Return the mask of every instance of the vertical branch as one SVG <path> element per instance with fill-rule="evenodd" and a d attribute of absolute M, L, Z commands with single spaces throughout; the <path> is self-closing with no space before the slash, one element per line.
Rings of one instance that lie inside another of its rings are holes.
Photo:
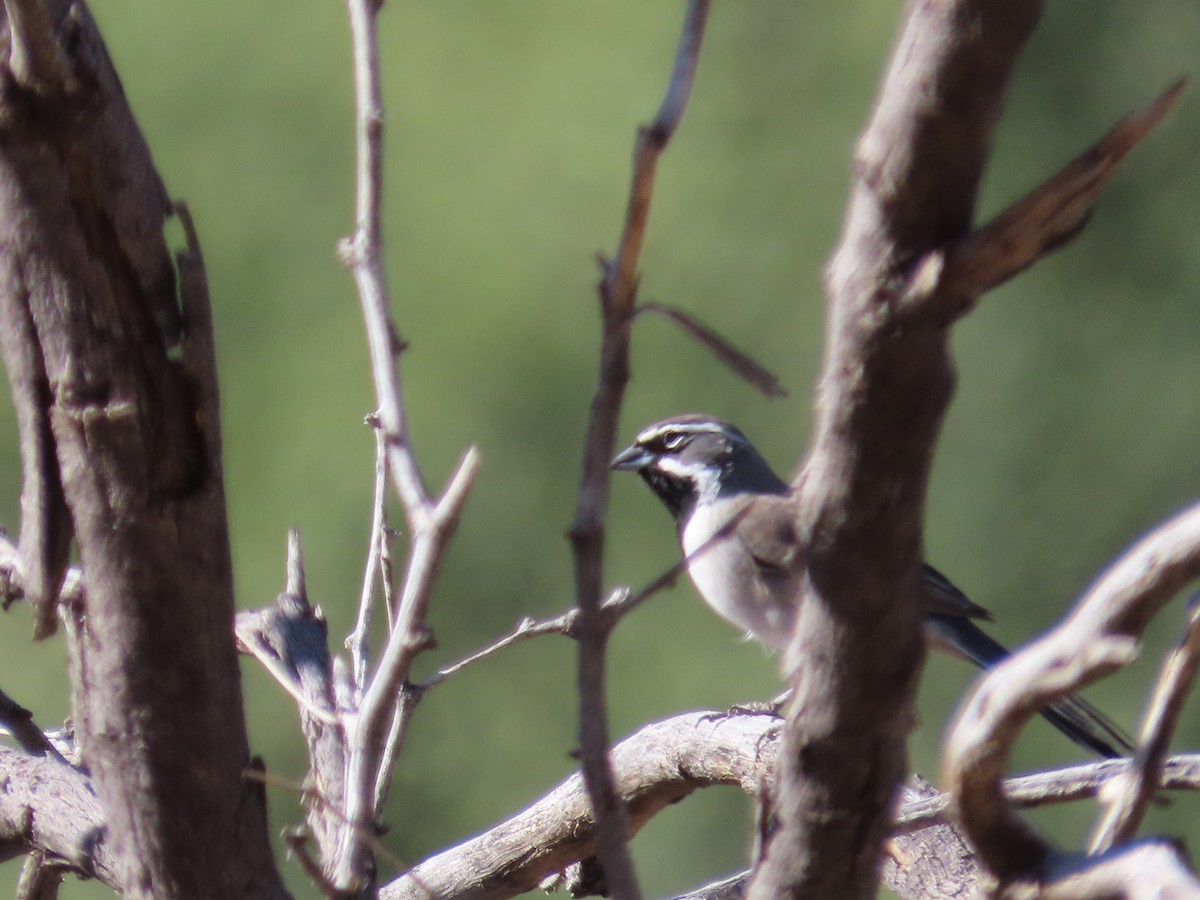
<path fill-rule="evenodd" d="M 365 323 L 374 385 L 378 402 L 377 417 L 386 456 L 386 468 L 405 511 L 411 536 L 409 563 L 394 624 L 377 667 L 365 685 L 359 680 L 360 706 L 347 722 L 346 830 L 332 869 L 334 882 L 344 891 L 366 890 L 375 878 L 371 838 L 376 827 L 377 787 L 387 782 L 380 768 L 398 752 L 397 744 L 388 740 L 395 717 L 412 708 L 397 705 L 414 657 L 430 643 L 425 618 L 434 580 L 472 483 L 479 461 L 474 447 L 467 452 L 440 499 L 429 496 L 410 444 L 397 358 L 403 347 L 391 316 L 382 251 L 383 108 L 376 26 L 379 0 L 348 0 L 353 48 L 356 100 L 356 227 L 353 237 L 340 245 L 340 256 L 355 278 Z M 356 661 L 356 669 L 367 671 L 365 631 L 356 643 L 364 659 Z M 369 610 L 360 610 L 360 620 L 369 618 Z M 395 733 L 405 733 L 400 722 Z"/>
<path fill-rule="evenodd" d="M 40 590 L 56 592 L 67 557 L 58 515 L 69 509 L 83 572 L 82 604 L 71 610 L 72 713 L 113 849 L 116 878 L 125 897 L 166 899 L 198 896 L 281 897 L 285 893 L 271 854 L 262 791 L 244 778 L 250 759 L 237 659 L 232 638 L 233 582 L 217 424 L 219 415 L 208 302 L 195 246 L 179 258 L 179 279 L 162 233 L 172 205 L 86 4 L 25 1 L 5 4 L 0 109 L 0 349 L 39 415 L 21 414 L 22 446 L 38 448 L 25 471 L 46 480 L 31 496 L 41 508 Z"/>
<path fill-rule="evenodd" d="M 794 688 L 780 762 L 775 827 L 748 893 L 749 897 L 863 898 L 876 896 L 879 861 L 898 787 L 906 769 L 906 741 L 914 720 L 913 701 L 924 653 L 919 610 L 924 596 L 921 570 L 924 503 L 936 440 L 955 384 L 948 344 L 949 326 L 975 298 L 947 290 L 921 262 L 968 233 L 993 134 L 1016 59 L 1040 15 L 1042 0 L 947 0 L 935 3 L 912 2 L 869 122 L 856 147 L 855 180 L 840 242 L 827 273 L 826 347 L 813 447 L 797 484 L 797 528 L 806 552 L 798 620 L 785 662 Z M 922 276 L 935 283 L 920 310 L 905 299 L 923 288 Z"/>
<path fill-rule="evenodd" d="M 347 639 L 346 644 L 351 654 L 351 673 L 356 703 L 360 701 L 367 678 L 367 665 L 369 654 L 375 583 L 380 577 L 385 545 L 387 540 L 387 490 L 388 480 L 386 440 L 381 430 L 375 427 L 376 461 L 368 558 L 365 567 L 358 614 L 354 631 Z M 367 419 L 372 426 L 378 426 L 377 419 L 373 416 Z"/>
<path fill-rule="evenodd" d="M 668 89 L 654 121 L 638 131 L 634 155 L 634 169 L 622 236 L 614 260 L 601 260 L 602 277 L 599 288 L 603 319 L 599 380 L 591 404 L 585 440 L 583 466 L 575 517 L 569 533 L 573 548 L 576 595 L 580 612 L 579 625 L 578 687 L 580 698 L 580 741 L 582 769 L 597 821 L 597 849 L 612 897 L 635 898 L 640 894 L 625 840 L 628 826 L 626 812 L 614 789 L 608 757 L 609 740 L 604 694 L 605 653 L 609 626 L 602 614 L 604 528 L 609 500 L 609 464 L 615 448 L 615 433 L 624 390 L 629 378 L 630 323 L 637 289 L 637 270 L 650 205 L 657 162 L 679 124 L 691 90 L 710 0 L 693 0 L 689 4 Z"/>

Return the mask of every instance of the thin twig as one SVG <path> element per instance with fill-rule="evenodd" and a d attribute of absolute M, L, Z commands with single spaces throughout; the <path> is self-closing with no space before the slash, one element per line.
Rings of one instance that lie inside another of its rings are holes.
<path fill-rule="evenodd" d="M 378 774 L 374 788 L 374 810 L 376 818 L 381 816 L 391 787 L 396 762 L 405 740 L 413 712 L 423 696 L 420 692 L 406 688 L 401 691 L 401 696 L 392 717 L 378 769 Z"/>
<path fill-rule="evenodd" d="M 511 632 L 471 655 L 436 672 L 426 680 L 411 686 L 411 690 L 421 693 L 437 685 L 471 665 L 513 645 L 538 636 L 556 634 L 578 639 L 579 608 L 575 607 L 550 619 L 536 620 L 527 616 L 522 618 Z M 600 612 L 606 629 L 610 631 L 620 619 L 657 593 L 674 585 L 690 564 L 722 540 L 727 538 L 745 511 L 734 517 L 692 553 L 680 560 L 637 591 L 622 587 L 613 590 L 601 605 Z"/>
<path fill-rule="evenodd" d="M 389 634 L 395 629 L 398 610 L 395 595 L 395 575 L 392 551 L 393 543 L 396 533 L 386 526 L 380 535 L 381 541 L 379 549 L 379 572 L 383 595 L 383 603 L 386 615 L 387 628 Z"/>
<path fill-rule="evenodd" d="M 303 829 L 289 828 L 282 833 L 282 840 L 299 863 L 306 874 L 322 895 L 330 900 L 343 900 L 353 895 L 340 889 L 330 881 L 318 862 L 312 857 L 308 847 L 309 835 Z"/>
<path fill-rule="evenodd" d="M 577 607 L 552 618 L 539 621 L 527 616 L 522 618 L 512 631 L 476 652 L 448 666 L 441 668 L 428 678 L 412 687 L 421 693 L 440 684 L 469 666 L 485 659 L 513 645 L 538 636 L 552 634 L 571 635 L 578 617 Z"/>
<path fill-rule="evenodd" d="M 353 686 L 356 702 L 360 701 L 366 682 L 370 648 L 369 644 L 375 583 L 380 576 L 380 562 L 387 524 L 387 459 L 385 438 L 375 415 L 367 417 L 367 424 L 373 428 L 376 442 L 376 463 L 368 557 L 365 567 L 358 614 L 354 631 L 346 640 L 346 646 L 350 651 L 352 663 Z"/>
<path fill-rule="evenodd" d="M 1107 759 L 1044 772 L 1006 778 L 1003 784 L 1004 795 L 1015 808 L 1030 808 L 1076 801 L 1100 796 L 1129 769 L 1129 761 L 1125 759 Z M 953 797 L 950 792 L 944 792 L 915 803 L 906 803 L 894 825 L 894 833 L 900 834 L 948 820 Z M 1159 786 L 1162 790 L 1200 791 L 1200 754 L 1184 754 L 1172 757 L 1165 762 Z"/>
<path fill-rule="evenodd" d="M 604 528 L 609 500 L 609 463 L 614 451 L 617 422 L 629 370 L 630 326 L 636 295 L 638 263 L 645 230 L 657 161 L 677 127 L 690 94 L 710 0 L 690 0 L 669 85 L 654 122 L 638 131 L 634 155 L 634 169 L 623 230 L 614 261 L 601 263 L 603 273 L 599 289 L 603 318 L 599 379 L 590 407 L 576 512 L 569 534 L 573 549 L 576 600 L 579 609 L 578 678 L 580 751 L 584 778 L 597 820 L 597 849 L 611 895 L 619 900 L 635 900 L 640 894 L 626 842 L 628 814 L 614 787 L 613 773 L 608 758 L 609 739 L 604 695 L 606 642 L 609 628 L 602 613 Z"/>
<path fill-rule="evenodd" d="M 353 829 L 357 827 L 320 791 L 309 785 L 293 782 L 258 769 L 249 769 L 244 772 L 244 776 L 247 780 L 257 782 L 269 787 L 279 788 L 292 793 L 306 801 L 323 807 L 332 815 L 339 818 L 346 827 Z M 388 850 L 377 835 L 358 828 L 362 840 L 370 845 L 376 854 L 383 858 L 399 872 L 407 867 L 403 860 Z"/>
<path fill-rule="evenodd" d="M 748 354 L 735 347 L 721 335 L 701 322 L 689 312 L 677 307 L 656 302 L 638 304 L 634 312 L 635 317 L 644 312 L 655 313 L 666 318 L 708 350 L 724 365 L 767 397 L 787 397 L 787 391 L 782 386 L 778 377 Z"/>
<path fill-rule="evenodd" d="M 273 648 L 265 645 L 257 628 L 257 619 L 252 616 L 239 615 L 235 620 L 235 634 L 239 650 L 255 658 L 280 686 L 291 695 L 304 712 L 326 724 L 336 726 L 341 722 L 336 711 L 320 707 L 304 690 L 297 682 L 287 663 L 280 660 Z"/>

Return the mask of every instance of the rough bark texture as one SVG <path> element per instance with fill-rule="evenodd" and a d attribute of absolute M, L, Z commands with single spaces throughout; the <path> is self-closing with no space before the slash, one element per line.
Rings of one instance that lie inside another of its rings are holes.
<path fill-rule="evenodd" d="M 905 748 L 922 645 L 917 612 L 925 492 L 936 438 L 953 386 L 947 329 L 974 298 L 923 293 L 921 304 L 911 302 L 922 259 L 969 233 L 978 187 L 1012 67 L 1040 12 L 1041 2 L 1004 0 L 914 2 L 856 158 L 857 177 L 841 242 L 828 276 L 829 321 L 815 444 L 798 482 L 798 524 L 808 553 L 806 590 L 789 659 L 795 688 L 780 775 L 777 827 L 750 889 L 752 898 L 791 896 L 844 899 L 875 896 L 879 859 L 896 790 L 906 770 Z"/>
<path fill-rule="evenodd" d="M 91 769 L 112 843 L 118 880 L 129 897 L 269 897 L 283 894 L 268 844 L 262 790 L 242 777 L 250 762 L 232 633 L 232 582 L 222 480 L 217 457 L 215 385 L 197 381 L 211 361 L 191 357 L 208 342 L 192 334 L 178 303 L 172 260 L 161 231 L 172 207 L 85 6 L 23 3 L 41 17 L 11 19 L 0 78 L 0 321 L 26 449 L 26 495 L 55 499 L 58 480 L 74 527 L 86 594 L 73 688 L 73 708 L 84 758 Z M 58 551 L 43 554 L 52 573 L 65 560 Z M 62 65 L 29 65 L 57 54 Z M 32 543 L 57 548 L 61 535 Z"/>

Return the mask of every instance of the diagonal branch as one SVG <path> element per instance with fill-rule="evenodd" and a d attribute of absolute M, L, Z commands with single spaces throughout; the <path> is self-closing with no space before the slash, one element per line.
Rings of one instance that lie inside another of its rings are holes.
<path fill-rule="evenodd" d="M 708 350 L 724 365 L 767 397 L 785 397 L 787 392 L 780 383 L 778 377 L 767 369 L 748 354 L 740 351 L 719 334 L 702 323 L 687 311 L 680 308 L 655 302 L 638 304 L 634 312 L 635 316 L 648 312 L 662 315 Z"/>
<path fill-rule="evenodd" d="M 1092 146 L 1057 173 L 988 223 L 951 247 L 945 259 L 941 290 L 954 295 L 975 297 L 1007 281 L 1075 236 L 1085 226 L 1098 193 L 1127 154 L 1158 125 L 1178 100 L 1187 82 L 1182 78 L 1147 106 L 1128 115 Z"/>

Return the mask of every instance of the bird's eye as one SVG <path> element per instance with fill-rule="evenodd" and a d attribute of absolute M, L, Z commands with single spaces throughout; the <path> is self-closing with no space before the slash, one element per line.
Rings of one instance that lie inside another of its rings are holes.
<path fill-rule="evenodd" d="M 663 445 L 666 450 L 676 450 L 684 444 L 685 440 L 685 436 L 679 432 L 666 435 L 663 439 Z"/>

